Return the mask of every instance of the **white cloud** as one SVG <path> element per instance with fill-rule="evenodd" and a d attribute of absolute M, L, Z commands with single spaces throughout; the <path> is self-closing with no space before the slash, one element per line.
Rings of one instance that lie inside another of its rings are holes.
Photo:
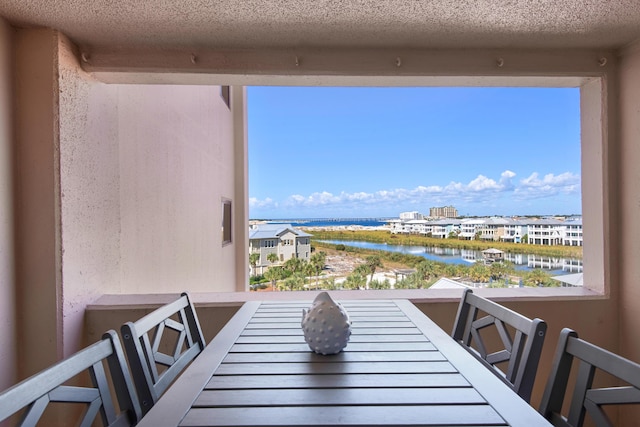
<path fill-rule="evenodd" d="M 554 196 L 560 194 L 580 194 L 580 176 L 567 171 L 559 175 L 547 174 L 541 179 L 536 171 L 527 177 L 514 182 L 517 173 L 506 169 L 497 180 L 481 174 L 467 183 L 451 182 L 445 186 L 433 185 L 416 187 L 412 189 L 399 188 L 382 190 L 370 193 L 360 192 L 334 194 L 328 191 L 316 192 L 306 196 L 297 194 L 289 196 L 281 205 L 286 207 L 288 211 L 293 212 L 297 209 L 312 213 L 324 209 L 337 211 L 366 212 L 372 208 L 401 211 L 412 205 L 428 207 L 441 204 L 468 205 L 474 204 L 495 205 L 496 200 L 512 198 L 520 202 Z M 279 204 L 268 198 L 261 201 L 251 198 L 250 208 L 276 208 Z"/>
<path fill-rule="evenodd" d="M 558 175 L 550 174 L 546 174 L 541 180 L 538 173 L 534 172 L 528 177 L 521 180 L 519 185 L 514 192 L 518 199 L 529 199 L 549 197 L 561 194 L 580 194 L 581 188 L 580 176 L 569 172 L 566 172 Z"/>
<path fill-rule="evenodd" d="M 255 198 L 249 198 L 249 204 L 250 208 L 276 208 L 278 207 L 278 203 L 274 202 L 271 198 L 267 198 L 263 200 L 260 200 L 254 197 Z"/>

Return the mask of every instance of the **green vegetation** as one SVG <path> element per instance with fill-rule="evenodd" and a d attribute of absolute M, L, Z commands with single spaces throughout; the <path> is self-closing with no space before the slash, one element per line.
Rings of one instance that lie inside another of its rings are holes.
<path fill-rule="evenodd" d="M 260 258 L 260 254 L 258 253 L 251 253 L 249 256 L 249 261 L 255 276 L 255 270 L 258 262 Z"/>
<path fill-rule="evenodd" d="M 366 284 L 366 276 L 371 274 L 371 268 L 368 263 L 377 257 L 381 263 L 376 267 L 382 267 L 382 263 L 386 261 L 403 265 L 417 271 L 404 278 L 396 281 L 394 289 L 415 289 L 428 288 L 440 278 L 445 277 L 463 281 L 478 283 L 486 283 L 488 287 L 505 287 L 522 284 L 528 286 L 560 287 L 560 282 L 552 279 L 548 272 L 541 269 L 536 269 L 529 271 L 516 270 L 514 264 L 510 262 L 497 262 L 487 265 L 480 263 L 474 263 L 469 265 L 457 264 L 450 264 L 426 259 L 422 256 L 377 250 L 349 247 L 345 247 L 345 251 L 366 259 L 365 263 L 355 268 L 352 274 L 348 276 L 342 288 L 347 289 L 363 289 Z M 336 249 L 337 245 L 318 241 L 313 243 L 316 248 L 329 248 Z M 369 289 L 386 289 L 383 284 L 369 282 Z"/>
<path fill-rule="evenodd" d="M 481 251 L 490 248 L 495 248 L 508 253 L 523 253 L 551 257 L 571 258 L 582 259 L 582 247 L 568 246 L 553 246 L 531 245 L 524 243 L 512 243 L 476 240 L 460 240 L 453 238 L 441 239 L 417 235 L 392 234 L 383 230 L 345 230 L 335 231 L 313 230 L 312 242 L 316 243 L 320 240 L 340 240 L 365 241 L 375 243 L 384 243 L 398 245 L 429 246 L 447 248 L 465 249 Z"/>
<path fill-rule="evenodd" d="M 511 248 L 511 252 L 523 252 L 534 253 L 533 248 L 538 249 L 542 247 L 511 244 L 437 239 L 415 236 L 396 236 L 391 240 L 388 233 L 363 231 L 353 232 L 314 232 L 312 255 L 308 262 L 294 257 L 279 265 L 273 265 L 264 274 L 250 278 L 250 290 L 259 290 L 267 288 L 269 283 L 274 290 L 296 290 L 319 289 L 331 290 L 344 289 L 391 289 L 390 280 L 378 281 L 373 279 L 376 270 L 384 267 L 384 262 L 415 270 L 415 272 L 404 277 L 396 277 L 395 289 L 425 289 L 443 277 L 465 282 L 485 283 L 487 287 L 505 287 L 517 285 L 541 287 L 560 286 L 560 282 L 552 279 L 548 272 L 538 269 L 527 271 L 516 270 L 511 262 L 497 262 L 487 265 L 483 263 L 463 264 L 451 264 L 429 260 L 421 256 L 395 252 L 358 248 L 337 244 L 326 243 L 318 240 L 338 240 L 340 235 L 344 239 L 414 245 L 422 244 L 433 245 L 432 242 L 462 244 L 459 248 L 482 250 L 488 247 L 495 247 L 505 251 L 505 246 Z M 321 249 L 343 251 L 364 259 L 363 263 L 355 267 L 342 284 L 337 284 L 334 277 L 323 277 L 322 273 L 326 260 L 326 253 Z M 576 252 L 569 255 L 563 252 L 562 256 L 576 257 Z M 561 247 L 546 248 L 551 249 L 577 249 Z M 257 260 L 250 258 L 250 262 L 254 267 Z M 276 260 L 268 260 L 275 264 Z M 447 247 L 455 247 L 448 245 L 441 245 Z"/>

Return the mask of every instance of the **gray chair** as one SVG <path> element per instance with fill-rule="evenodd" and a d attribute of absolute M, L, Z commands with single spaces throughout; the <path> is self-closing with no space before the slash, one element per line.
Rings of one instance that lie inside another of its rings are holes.
<path fill-rule="evenodd" d="M 127 322 L 121 328 L 121 333 L 140 403 L 142 415 L 146 414 L 174 380 L 179 376 L 186 367 L 205 348 L 205 342 L 195 310 L 187 293 L 183 293 L 179 299 L 163 306 L 135 322 Z"/>
<path fill-rule="evenodd" d="M 93 426 L 99 412 L 103 426 L 123 427 L 135 425 L 139 421 L 141 414 L 120 342 L 115 331 L 111 330 L 103 334 L 103 339 L 48 368 L 28 378 L 0 394 L 0 421 L 13 416 L 20 418 L 19 426 L 35 426 L 41 418 L 50 402 L 84 406 L 79 422 L 70 419 L 68 425 Z M 65 385 L 69 381 L 84 373 L 89 373 L 93 387 L 85 387 Z M 116 395 L 119 409 L 115 406 L 112 393 Z M 113 390 L 109 387 L 109 379 L 111 379 Z M 109 377 L 106 373 L 105 363 L 108 367 Z M 77 414 L 77 411 L 70 411 L 69 414 Z"/>
<path fill-rule="evenodd" d="M 579 338 L 577 332 L 565 327 L 561 332 L 551 371 L 540 406 L 540 413 L 556 427 L 581 427 L 587 413 L 596 427 L 611 427 L 614 426 L 602 407 L 611 405 L 640 404 L 640 365 Z M 563 416 L 561 412 L 569 382 L 572 366 L 575 358 L 579 360 L 567 417 Z M 605 372 L 617 379 L 615 387 L 593 388 L 594 375 L 599 370 Z"/>
<path fill-rule="evenodd" d="M 492 371 L 526 401 L 530 402 L 531 394 L 533 387 L 547 327 L 546 323 L 542 320 L 537 318 L 532 320 L 501 305 L 473 294 L 472 289 L 466 289 L 463 294 L 459 306 L 452 334 L 453 338 Z M 497 351 L 489 352 L 485 338 L 491 337 L 488 334 L 492 328 L 500 338 L 502 348 Z"/>

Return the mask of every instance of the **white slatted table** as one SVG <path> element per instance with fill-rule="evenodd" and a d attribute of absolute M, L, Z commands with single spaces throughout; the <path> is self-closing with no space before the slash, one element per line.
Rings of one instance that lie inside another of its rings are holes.
<path fill-rule="evenodd" d="M 352 321 L 352 336 L 345 350 L 337 355 L 325 356 L 312 353 L 304 341 L 300 324 L 303 308 L 308 308 L 311 302 L 247 302 L 138 425 L 142 427 L 173 426 L 419 426 L 437 425 L 458 426 L 550 426 L 548 422 L 407 300 L 347 300 L 342 302 Z"/>

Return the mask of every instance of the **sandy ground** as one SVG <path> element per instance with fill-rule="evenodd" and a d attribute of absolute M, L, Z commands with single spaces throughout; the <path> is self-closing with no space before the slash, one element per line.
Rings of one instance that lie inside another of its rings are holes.
<path fill-rule="evenodd" d="M 340 283 L 347 276 L 358 266 L 365 263 L 365 259 L 352 255 L 338 252 L 336 253 L 327 254 L 325 265 L 326 266 L 321 277 L 336 277 L 336 282 Z M 393 284 L 395 281 L 395 274 L 392 267 L 382 266 L 384 267 L 376 269 L 376 273 L 374 275 L 374 280 L 383 281 L 387 279 Z"/>
<path fill-rule="evenodd" d="M 350 273 L 358 266 L 365 263 L 365 260 L 355 255 L 340 251 L 328 251 L 323 248 L 322 250 L 327 252 L 325 263 L 325 267 L 320 277 L 320 281 L 334 276 L 336 283 L 342 283 Z M 379 281 L 389 280 L 390 284 L 395 284 L 396 277 L 392 267 L 386 266 L 377 269 L 373 279 Z M 272 291 L 270 286 L 260 291 Z M 309 279 L 313 282 L 313 278 Z"/>

